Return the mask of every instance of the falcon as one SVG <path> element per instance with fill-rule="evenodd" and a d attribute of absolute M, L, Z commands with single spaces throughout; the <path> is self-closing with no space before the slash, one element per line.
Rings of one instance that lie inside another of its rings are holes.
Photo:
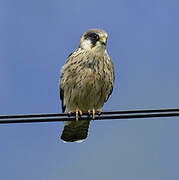
<path fill-rule="evenodd" d="M 83 34 L 80 40 L 79 47 L 73 52 L 69 56 L 65 64 L 61 69 L 60 82 L 60 96 L 62 107 L 62 112 L 70 113 L 68 115 L 75 113 L 76 117 L 76 121 L 71 121 L 65 122 L 63 131 L 61 137 L 62 140 L 66 142 L 81 142 L 87 138 L 90 120 L 78 120 L 83 112 L 88 112 L 89 115 L 92 115 L 92 118 L 95 119 L 95 113 L 101 114 L 102 110 L 101 109 L 111 94 L 113 89 L 114 79 L 114 70 L 113 63 L 108 54 L 106 50 L 107 34 L 106 32 L 100 29 L 90 29 Z"/>

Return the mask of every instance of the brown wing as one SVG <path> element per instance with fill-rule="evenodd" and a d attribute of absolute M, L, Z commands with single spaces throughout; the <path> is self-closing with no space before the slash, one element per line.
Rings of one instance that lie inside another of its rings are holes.
<path fill-rule="evenodd" d="M 65 112 L 66 108 L 66 105 L 64 103 L 64 89 L 65 83 L 64 85 L 63 80 L 65 73 L 66 70 L 67 72 L 67 69 L 63 69 L 63 67 L 61 72 L 60 79 L 60 98 L 61 102 L 62 112 Z M 73 61 L 73 57 L 77 54 L 75 53 L 78 53 L 80 49 L 76 49 L 74 52 L 70 53 L 66 62 L 64 66 L 67 64 L 68 64 L 69 61 Z"/>
<path fill-rule="evenodd" d="M 108 88 L 109 92 L 107 96 L 106 95 L 105 103 L 107 101 L 112 93 L 113 89 L 114 82 L 115 78 L 114 67 L 113 63 L 108 54 L 106 53 L 105 57 L 107 64 L 107 68 L 110 73 L 110 83 L 108 84 Z"/>
<path fill-rule="evenodd" d="M 66 106 L 64 104 L 64 92 L 63 88 L 60 88 L 60 94 L 61 104 L 62 112 L 65 112 Z"/>

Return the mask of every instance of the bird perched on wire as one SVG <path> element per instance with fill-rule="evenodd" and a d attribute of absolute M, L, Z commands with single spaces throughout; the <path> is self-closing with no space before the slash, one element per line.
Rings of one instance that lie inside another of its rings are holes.
<path fill-rule="evenodd" d="M 76 115 L 76 121 L 65 122 L 64 128 L 61 137 L 62 140 L 66 142 L 73 142 L 75 141 L 80 142 L 86 138 L 88 134 L 88 130 L 90 122 L 89 120 L 78 120 L 79 116 L 81 116 L 83 112 L 88 112 L 94 120 L 96 111 L 99 115 L 102 111 L 101 108 L 108 99 L 111 94 L 113 89 L 114 79 L 114 69 L 112 61 L 109 56 L 106 50 L 107 33 L 100 29 L 90 29 L 82 35 L 79 46 L 75 51 L 70 54 L 65 64 L 61 69 L 60 84 L 60 98 L 62 102 L 62 111 L 70 114 L 75 113 Z"/>

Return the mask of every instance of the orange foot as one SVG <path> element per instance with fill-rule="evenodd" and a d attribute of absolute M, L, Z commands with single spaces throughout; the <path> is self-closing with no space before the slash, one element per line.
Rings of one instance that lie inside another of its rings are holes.
<path fill-rule="evenodd" d="M 99 116 L 102 112 L 102 109 L 98 109 L 96 110 L 98 114 Z"/>
<path fill-rule="evenodd" d="M 77 106 L 76 110 L 72 110 L 67 113 L 70 115 L 72 115 L 70 114 L 76 113 L 76 121 L 78 121 L 79 114 L 81 116 L 83 113 Z"/>
<path fill-rule="evenodd" d="M 94 121 L 95 117 L 95 108 L 91 109 L 93 110 L 88 110 L 88 113 L 90 116 L 92 111 L 92 117 Z"/>

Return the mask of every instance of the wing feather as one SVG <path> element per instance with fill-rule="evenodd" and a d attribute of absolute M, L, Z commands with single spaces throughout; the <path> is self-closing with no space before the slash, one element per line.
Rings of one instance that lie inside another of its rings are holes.
<path fill-rule="evenodd" d="M 106 52 L 106 56 L 105 57 L 108 63 L 107 62 L 108 65 L 107 66 L 109 73 L 110 71 L 110 77 L 109 75 L 110 79 L 110 83 L 108 84 L 108 88 L 109 92 L 106 97 L 105 102 L 108 100 L 113 91 L 114 81 L 115 79 L 114 66 L 112 61 L 108 54 Z"/>
<path fill-rule="evenodd" d="M 62 112 L 65 112 L 66 106 L 64 104 L 64 92 L 63 88 L 60 87 L 60 94 L 61 104 Z"/>

